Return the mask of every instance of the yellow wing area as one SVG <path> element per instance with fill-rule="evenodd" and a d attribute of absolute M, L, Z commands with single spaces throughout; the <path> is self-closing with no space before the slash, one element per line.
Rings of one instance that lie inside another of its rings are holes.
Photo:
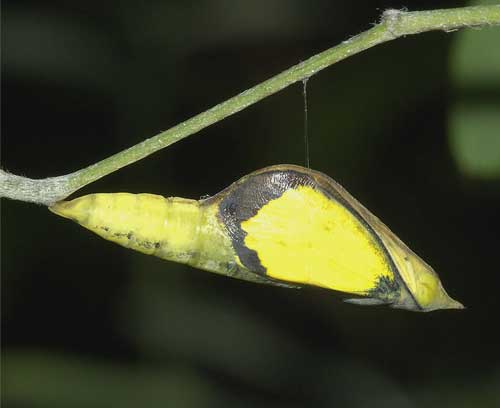
<path fill-rule="evenodd" d="M 245 245 L 256 252 L 262 264 L 266 268 L 268 276 L 282 280 L 313 285 L 356 294 L 365 294 L 376 286 L 378 279 L 384 276 L 395 279 L 384 253 L 377 242 L 366 228 L 352 213 L 339 203 L 307 185 L 288 190 L 280 197 L 271 201 L 262 207 L 254 217 L 242 222 L 241 227 L 246 232 Z"/>

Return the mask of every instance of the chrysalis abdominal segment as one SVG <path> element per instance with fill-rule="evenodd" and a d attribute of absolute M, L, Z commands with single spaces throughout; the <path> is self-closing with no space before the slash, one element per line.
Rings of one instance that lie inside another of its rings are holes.
<path fill-rule="evenodd" d="M 359 296 L 351 303 L 364 304 L 388 304 L 394 307 L 418 311 L 464 307 L 447 295 L 436 273 L 404 244 L 381 222 L 332 179 L 321 173 L 298 166 L 282 165 L 265 168 L 244 177 L 213 197 L 199 201 L 173 197 L 169 198 L 150 194 L 93 194 L 70 201 L 57 203 L 49 208 L 55 213 L 73 220 L 104 238 L 138 251 L 213 272 L 251 281 L 285 286 L 314 285 Z"/>
<path fill-rule="evenodd" d="M 248 274 L 237 265 L 234 252 L 231 248 L 229 237 L 223 233 L 216 220 L 216 208 L 202 204 L 203 200 L 199 201 L 174 197 L 167 198 L 154 194 L 107 193 L 87 195 L 71 201 L 63 201 L 55 204 L 50 210 L 64 217 L 69 218 L 102 237 L 130 249 L 176 262 L 190 265 L 197 268 L 257 282 L 268 283 L 268 279 L 254 274 Z"/>

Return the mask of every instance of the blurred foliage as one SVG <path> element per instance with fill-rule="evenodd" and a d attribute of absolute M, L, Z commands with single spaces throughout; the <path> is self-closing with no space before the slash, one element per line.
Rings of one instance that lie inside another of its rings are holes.
<path fill-rule="evenodd" d="M 308 81 L 309 121 L 312 166 L 336 178 L 437 270 L 450 294 L 469 306 L 466 311 L 418 314 L 378 307 L 364 308 L 343 304 L 336 293 L 317 289 L 288 290 L 236 281 L 124 250 L 50 214 L 45 208 L 20 202 L 2 201 L 2 402 L 5 407 L 213 407 L 333 407 L 497 407 L 500 370 L 498 314 L 500 303 L 495 289 L 500 285 L 497 259 L 500 198 L 498 127 L 499 81 L 496 48 L 498 28 L 446 34 L 437 32 L 406 38 L 371 49 L 319 74 Z M 264 0 L 250 1 L 206 0 L 195 2 L 152 0 L 144 2 L 3 2 L 2 70 L 2 166 L 13 172 L 41 178 L 79 169 L 171 126 L 370 26 L 382 9 L 402 5 L 376 1 L 336 1 Z M 302 85 L 297 85 L 138 163 L 90 185 L 77 194 L 108 191 L 146 192 L 195 198 L 217 192 L 246 173 L 272 163 L 304 163 Z M 427 0 L 404 3 L 410 10 L 457 6 L 456 2 Z"/>
<path fill-rule="evenodd" d="M 483 30 L 466 30 L 457 34 L 450 61 L 450 68 L 451 78 L 456 96 L 455 103 L 451 105 L 449 121 L 450 130 L 449 139 L 451 151 L 460 170 L 465 177 L 490 180 L 500 178 L 500 46 L 500 30 L 493 28 Z M 473 4 L 495 4 L 499 2 L 490 0 L 473 1 Z"/>
<path fill-rule="evenodd" d="M 485 103 L 472 102 L 455 105 L 451 113 L 450 122 L 450 132 L 452 152 L 456 159 L 460 169 L 467 176 L 487 179 L 492 178 L 500 178 L 500 100 L 495 102 Z"/>

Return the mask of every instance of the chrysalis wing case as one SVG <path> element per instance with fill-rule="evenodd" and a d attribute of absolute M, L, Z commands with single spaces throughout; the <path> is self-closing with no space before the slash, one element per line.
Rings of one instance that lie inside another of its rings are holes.
<path fill-rule="evenodd" d="M 464 308 L 461 304 L 448 296 L 435 272 L 392 233 L 378 218 L 373 215 L 336 182 L 322 173 L 291 165 L 280 165 L 262 169 L 244 177 L 213 197 L 199 201 L 173 197 L 167 198 L 158 195 L 118 193 L 114 194 L 92 194 L 69 201 L 58 202 L 49 209 L 55 213 L 73 220 L 104 238 L 131 249 L 209 271 L 251 281 L 285 286 L 312 285 L 356 295 L 350 302 L 360 304 L 387 304 L 393 307 L 419 311 Z"/>

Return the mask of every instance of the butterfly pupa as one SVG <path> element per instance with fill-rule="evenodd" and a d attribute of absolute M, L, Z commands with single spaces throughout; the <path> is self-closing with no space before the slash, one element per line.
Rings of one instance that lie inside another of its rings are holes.
<path fill-rule="evenodd" d="M 61 201 L 49 207 L 52 212 L 73 220 L 104 238 L 129 248 L 168 260 L 188 264 L 197 268 L 255 282 L 286 286 L 312 285 L 350 294 L 355 296 L 351 303 L 372 305 L 379 304 L 416 311 L 429 311 L 439 309 L 461 309 L 462 305 L 447 295 L 436 272 L 405 245 L 401 240 L 336 182 L 322 173 L 294 165 L 278 165 L 259 170 L 244 177 L 216 195 L 199 201 L 174 197 L 166 198 L 160 195 L 119 193 L 92 194 L 69 201 Z"/>

